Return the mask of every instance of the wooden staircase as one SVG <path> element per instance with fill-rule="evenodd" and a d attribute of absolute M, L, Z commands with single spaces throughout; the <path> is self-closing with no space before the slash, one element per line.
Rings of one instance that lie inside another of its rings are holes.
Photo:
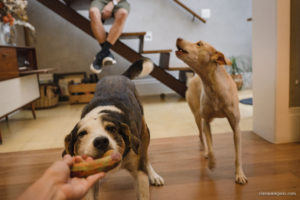
<path fill-rule="evenodd" d="M 185 95 L 186 87 L 185 82 L 178 80 L 171 75 L 165 71 L 169 69 L 169 64 L 170 54 L 173 50 L 158 50 L 144 51 L 144 37 L 147 32 L 137 32 L 135 33 L 123 33 L 118 41 L 113 45 L 112 50 L 119 54 L 130 62 L 133 62 L 143 57 L 143 54 L 160 54 L 159 65 L 155 65 L 154 69 L 150 75 L 158 80 L 179 94 L 184 97 Z M 77 11 L 70 7 L 72 0 L 64 0 L 64 2 L 57 0 L 36 0 L 77 27 L 89 35 L 94 37 L 90 27 L 90 21 L 78 13 Z M 124 39 L 139 39 L 139 44 L 138 51 L 136 51 L 125 44 L 121 40 Z"/>

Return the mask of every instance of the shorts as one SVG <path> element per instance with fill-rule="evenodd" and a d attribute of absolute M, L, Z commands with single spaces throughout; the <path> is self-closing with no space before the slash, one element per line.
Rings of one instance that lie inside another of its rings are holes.
<path fill-rule="evenodd" d="M 99 9 L 100 11 L 101 12 L 105 6 L 106 5 L 112 0 L 93 0 L 90 5 L 90 8 L 95 7 Z M 122 8 L 126 9 L 129 14 L 130 8 L 130 6 L 128 2 L 126 1 L 128 0 L 122 0 L 118 3 L 119 4 L 115 6 L 113 10 L 113 15 L 118 9 Z"/>

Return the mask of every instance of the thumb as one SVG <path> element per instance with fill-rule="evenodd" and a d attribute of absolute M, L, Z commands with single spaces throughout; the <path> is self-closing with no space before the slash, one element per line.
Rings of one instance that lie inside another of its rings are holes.
<path fill-rule="evenodd" d="M 88 183 L 88 188 L 89 188 L 93 185 L 99 180 L 103 178 L 105 175 L 105 173 L 103 172 L 99 173 L 98 173 L 87 177 L 86 179 Z"/>

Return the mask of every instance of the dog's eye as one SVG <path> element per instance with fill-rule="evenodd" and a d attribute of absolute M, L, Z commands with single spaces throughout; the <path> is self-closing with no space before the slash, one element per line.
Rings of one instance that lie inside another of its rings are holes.
<path fill-rule="evenodd" d="M 106 126 L 106 128 L 105 129 L 109 132 L 113 133 L 117 131 L 116 127 L 112 126 Z"/>
<path fill-rule="evenodd" d="M 202 46 L 202 42 L 198 42 L 197 44 L 198 46 Z"/>
<path fill-rule="evenodd" d="M 87 131 L 82 131 L 77 135 L 80 137 L 82 137 L 87 134 Z"/>

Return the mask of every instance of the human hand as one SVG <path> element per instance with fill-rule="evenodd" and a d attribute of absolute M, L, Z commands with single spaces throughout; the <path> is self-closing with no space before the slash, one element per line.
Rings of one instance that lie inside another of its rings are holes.
<path fill-rule="evenodd" d="M 62 161 L 58 161 L 53 164 L 44 172 L 43 176 L 27 189 L 18 199 L 19 200 L 35 199 L 54 200 L 73 200 L 82 199 L 86 194 L 91 187 L 100 179 L 104 177 L 105 173 L 100 173 L 89 176 L 86 178 L 70 178 L 70 168 L 74 163 L 81 162 L 85 160 L 90 160 L 93 158 L 83 158 L 79 156 L 73 157 L 69 155 L 65 155 Z"/>
<path fill-rule="evenodd" d="M 87 192 L 95 183 L 95 182 L 104 177 L 104 173 L 100 173 L 90 176 L 86 178 L 71 178 L 70 175 L 70 168 L 74 163 L 81 162 L 85 159 L 81 158 L 83 157 L 77 156 L 73 158 L 69 155 L 65 155 L 63 161 L 59 161 L 54 163 L 45 173 L 45 175 L 47 179 L 52 177 L 53 180 L 55 185 L 57 185 L 57 193 L 63 197 L 62 199 L 80 199 L 84 197 L 84 196 Z M 86 160 L 89 160 L 93 158 L 88 157 L 90 158 L 86 158 Z"/>
<path fill-rule="evenodd" d="M 111 0 L 103 9 L 101 13 L 102 15 L 102 19 L 104 20 L 108 19 L 112 17 L 112 13 L 114 6 L 113 2 Z"/>

